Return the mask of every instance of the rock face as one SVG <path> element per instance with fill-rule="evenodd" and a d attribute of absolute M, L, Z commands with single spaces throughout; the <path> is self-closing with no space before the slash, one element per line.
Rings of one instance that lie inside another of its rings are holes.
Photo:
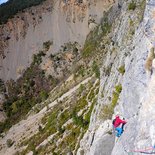
<path fill-rule="evenodd" d="M 154 121 L 154 75 L 154 59 L 151 63 L 151 71 L 145 70 L 144 66 L 149 52 L 154 45 L 154 2 L 155 1 L 151 0 L 146 3 L 145 13 L 142 21 L 138 22 L 138 23 L 134 28 L 135 32 L 130 36 L 128 36 L 128 33 L 131 29 L 131 21 L 136 22 L 139 17 L 132 13 L 129 7 L 130 2 L 128 3 L 124 2 L 122 5 L 121 13 L 118 17 L 112 38 L 118 46 L 112 49 L 117 51 L 116 52 L 114 57 L 112 51 L 111 53 L 112 45 L 109 48 L 109 53 L 103 61 L 103 66 L 101 69 L 102 74 L 101 75 L 100 93 L 98 99 L 98 104 L 96 107 L 96 112 L 92 115 L 91 119 L 91 123 L 89 129 L 89 133 L 86 134 L 81 142 L 81 147 L 78 152 L 80 155 L 80 150 L 82 150 L 87 154 L 93 155 L 98 154 L 107 155 L 105 154 L 118 155 L 126 155 L 134 153 L 132 150 L 144 150 L 153 146 L 154 146 L 155 142 L 154 136 L 155 132 Z M 122 87 L 122 91 L 119 97 L 118 104 L 115 109 L 114 115 L 118 114 L 124 117 L 127 121 L 127 125 L 125 126 L 125 130 L 121 137 L 116 142 L 112 144 L 113 139 L 108 132 L 112 130 L 111 126 L 108 131 L 107 128 L 112 124 L 105 121 L 100 117 L 100 113 L 104 113 L 103 108 L 109 102 L 108 99 L 112 92 L 116 84 L 121 83 Z M 118 73 L 119 67 L 123 65 L 125 65 L 125 72 L 123 76 Z M 105 75 L 105 68 L 111 64 L 112 63 L 111 71 L 109 75 Z M 137 1 L 136 3 L 140 4 L 145 3 L 144 1 Z M 138 8 L 137 6 L 133 12 L 139 12 Z M 101 127 L 107 123 L 105 128 Z M 150 150 L 145 152 L 150 153 Z M 92 144 L 92 138 L 94 142 Z"/>
<path fill-rule="evenodd" d="M 77 151 L 77 155 L 123 155 L 134 154 L 134 150 L 143 150 L 148 155 L 155 145 L 155 97 L 155 60 L 153 57 L 149 63 L 149 68 L 145 67 L 146 63 L 155 44 L 155 16 L 155 4 L 154 0 L 144 1 L 146 0 L 127 1 L 119 0 L 112 5 L 105 19 L 111 23 L 111 32 L 100 42 L 100 46 L 105 49 L 103 55 L 102 66 L 100 69 L 100 77 L 99 94 L 96 95 L 97 99 L 91 117 L 89 127 L 80 142 L 80 146 L 78 149 L 78 144 L 72 153 L 69 149 L 68 154 L 76 154 L 75 150 Z M 37 22 L 32 20 L 28 26 L 24 30 L 13 28 L 17 31 L 12 31 L 10 39 L 6 43 L 2 43 L 3 51 L 2 68 L 0 78 L 7 80 L 11 78 L 15 79 L 19 76 L 15 72 L 19 66 L 27 67 L 31 60 L 32 55 L 41 49 L 41 45 L 48 40 L 54 42 L 48 53 L 57 52 L 64 43 L 69 42 L 77 42 L 82 46 L 89 31 L 94 29 L 100 21 L 104 9 L 102 7 L 108 6 L 114 1 L 103 1 L 99 0 L 85 1 L 79 4 L 72 0 L 65 3 L 59 0 L 51 5 L 55 7 L 48 7 L 51 2 L 47 0 L 44 5 L 36 7 L 36 12 L 39 11 L 39 16 L 41 16 Z M 0 141 L 2 147 L 1 152 L 6 154 L 16 150 L 15 144 L 9 150 L 6 145 L 7 139 L 12 138 L 18 144 L 21 140 L 20 136 L 25 132 L 27 136 L 31 137 L 32 132 L 36 133 L 38 129 L 37 125 L 41 122 L 41 118 L 47 113 L 49 109 L 58 104 L 57 102 L 69 98 L 73 92 L 80 88 L 80 84 L 71 90 L 58 97 L 53 102 L 53 98 L 47 100 L 50 104 L 42 109 L 39 113 L 33 115 L 22 121 L 17 125 L 13 126 Z M 124 131 L 120 138 L 116 139 L 112 124 L 112 118 L 117 114 L 127 120 Z M 6 27 L 1 27 L 0 31 L 3 37 L 11 30 L 3 31 L 7 28 L 10 29 L 15 26 L 13 20 L 9 20 Z M 28 9 L 27 13 L 21 15 L 26 19 L 30 19 L 29 15 L 32 10 Z M 54 134 L 48 137 L 40 144 L 48 143 L 48 138 L 51 140 Z M 11 58 L 17 59 L 17 54 L 19 54 L 19 61 L 10 61 Z M 19 131 L 23 126 L 27 127 L 28 131 Z M 21 20 L 17 19 L 20 21 L 19 26 L 26 23 L 25 19 L 21 25 Z M 81 84 L 89 83 L 89 78 Z M 60 138 L 57 143 L 63 139 Z M 69 122 L 72 122 L 72 117 Z M 84 131 L 81 128 L 80 132 Z M 34 35 L 32 37 L 32 31 Z M 18 142 L 16 140 L 18 136 Z M 31 150 L 30 154 L 33 154 Z M 47 146 L 51 149 L 49 145 Z M 61 136 L 65 137 L 66 135 Z"/>
<path fill-rule="evenodd" d="M 61 47 L 64 43 L 73 42 L 78 42 L 81 46 L 84 43 L 86 36 L 95 25 L 100 22 L 102 16 L 104 11 L 114 2 L 105 0 L 104 1 L 98 0 L 99 1 L 93 0 L 89 2 L 85 1 L 81 3 L 74 0 L 67 1 L 59 0 L 47 0 L 42 4 L 38 6 L 27 9 L 21 13 L 15 15 L 13 19 L 9 19 L 8 23 L 0 26 L 0 49 L 0 78 L 6 81 L 10 79 L 16 80 L 22 73 L 24 69 L 29 66 L 32 61 L 33 54 L 38 53 L 42 49 L 43 43 L 50 40 L 53 44 L 48 53 L 55 53 L 59 51 Z"/>

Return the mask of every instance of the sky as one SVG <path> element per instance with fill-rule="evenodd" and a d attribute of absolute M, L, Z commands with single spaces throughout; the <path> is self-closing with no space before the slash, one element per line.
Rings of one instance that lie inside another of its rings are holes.
<path fill-rule="evenodd" d="M 1 4 L 8 1 L 9 0 L 0 0 L 0 4 Z"/>

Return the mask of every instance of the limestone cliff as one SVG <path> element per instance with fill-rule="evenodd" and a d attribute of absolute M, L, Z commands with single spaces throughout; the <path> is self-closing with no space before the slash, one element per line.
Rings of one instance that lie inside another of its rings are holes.
<path fill-rule="evenodd" d="M 106 0 L 102 1 L 102 0 L 95 1 L 95 0 L 79 2 L 75 0 L 66 1 L 60 0 L 47 0 L 41 5 L 26 9 L 20 13 L 17 14 L 4 25 L 0 25 L 0 55 L 1 53 L 0 62 L 0 78 L 6 81 L 12 79 L 17 79 L 23 72 L 31 63 L 33 54 L 39 53 L 42 48 L 44 42 L 50 41 L 53 43 L 51 49 L 50 47 L 49 53 L 57 53 L 64 44 L 70 42 L 77 42 L 81 45 L 83 45 L 87 35 L 94 26 L 99 23 L 102 17 L 104 11 L 107 10 L 110 5 L 113 1 Z"/>
<path fill-rule="evenodd" d="M 154 154 L 154 148 L 153 150 L 154 142 L 154 101 L 153 97 L 154 91 L 154 64 L 153 55 L 151 62 L 147 64 L 147 59 L 150 58 L 150 52 L 152 47 L 154 47 L 154 1 L 146 1 L 145 14 L 139 22 L 137 20 L 138 16 L 137 16 L 142 9 L 138 9 L 139 6 L 145 5 L 145 1 L 139 1 L 135 2 L 137 7 L 133 9 L 133 13 L 129 8 L 130 2 L 122 4 L 122 10 L 120 16 L 116 19 L 118 23 L 115 28 L 114 33 L 112 37 L 116 44 L 109 46 L 109 53 L 103 62 L 103 65 L 101 69 L 101 80 L 100 91 L 98 99 L 98 106 L 96 106 L 96 112 L 92 115 L 91 119 L 91 123 L 88 131 L 84 138 L 81 142 L 81 147 L 79 150 L 79 155 L 81 151 L 86 153 L 83 154 L 117 155 L 140 154 Z M 115 135 L 112 131 L 112 124 L 111 120 L 105 120 L 106 113 L 110 113 L 111 107 L 106 109 L 106 104 L 110 104 L 113 103 L 113 92 L 115 89 L 117 84 L 121 84 L 122 90 L 119 96 L 118 103 L 114 110 L 114 115 L 118 114 L 127 119 L 127 123 L 124 132 L 120 138 L 116 140 Z M 105 74 L 105 68 L 112 63 L 109 76 Z M 130 32 L 132 24 L 135 25 L 134 30 L 132 37 L 127 36 Z M 115 57 L 113 57 L 114 51 L 115 53 Z M 143 66 L 147 65 L 147 68 Z M 146 150 L 149 148 L 151 150 Z M 143 152 L 139 151 L 143 150 Z"/>

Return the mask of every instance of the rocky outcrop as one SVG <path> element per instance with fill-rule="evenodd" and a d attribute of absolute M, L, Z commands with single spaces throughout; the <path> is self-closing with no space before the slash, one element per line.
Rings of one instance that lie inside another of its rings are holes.
<path fill-rule="evenodd" d="M 86 36 L 94 26 L 99 23 L 102 17 L 103 11 L 107 10 L 113 1 L 106 0 L 102 1 L 100 0 L 84 1 L 80 3 L 74 0 L 64 1 L 62 0 L 56 1 L 47 0 L 42 4 L 38 6 L 32 7 L 22 11 L 16 15 L 5 24 L 0 26 L 0 78 L 6 81 L 10 79 L 16 80 L 22 73 L 31 63 L 33 54 L 39 53 L 42 48 L 44 42 L 46 42 L 50 40 L 53 44 L 51 48 L 49 49 L 48 53 L 58 53 L 61 47 L 64 43 L 73 42 L 78 42 L 81 46 L 84 43 Z M 19 74 L 18 70 L 21 70 Z"/>
<path fill-rule="evenodd" d="M 143 22 L 138 19 L 139 17 L 132 12 L 139 14 L 140 8 L 136 7 L 133 12 L 129 8 L 130 2 L 124 2 L 122 6 L 122 10 L 120 16 L 116 19 L 115 28 L 113 31 L 112 38 L 117 45 L 112 46 L 111 44 L 109 47 L 109 51 L 103 61 L 103 66 L 101 69 L 101 78 L 100 91 L 98 99 L 98 104 L 95 109 L 96 113 L 92 115 L 91 119 L 91 123 L 89 127 L 89 133 L 86 134 L 81 142 L 81 148 L 78 150 L 82 150 L 87 154 L 100 154 L 104 155 L 109 154 L 116 155 L 127 155 L 128 153 L 132 153 L 131 150 L 137 149 L 144 149 L 149 147 L 154 146 L 154 135 L 153 112 L 154 114 L 153 106 L 154 100 L 153 93 L 154 95 L 153 85 L 154 70 L 152 65 L 154 61 L 150 63 L 151 71 L 146 75 L 145 64 L 150 51 L 153 44 L 153 33 L 149 33 L 153 31 L 153 20 L 151 17 L 153 14 L 153 1 L 149 1 L 146 6 L 145 11 Z M 113 141 L 110 137 L 111 133 L 113 136 L 111 122 L 105 121 L 101 114 L 106 112 L 104 108 L 112 99 L 112 93 L 115 86 L 120 82 L 122 86 L 122 91 L 119 97 L 118 104 L 115 108 L 114 112 L 115 111 L 114 115 L 118 114 L 126 118 L 128 123 L 125 127 L 125 130 L 122 136 L 111 146 Z M 110 70 L 110 74 L 106 75 L 105 68 L 111 65 Z M 145 4 L 145 1 L 137 1 L 136 3 L 137 7 L 139 5 Z M 119 66 L 124 66 L 124 73 L 120 70 Z M 101 127 L 107 122 L 106 128 Z M 133 28 L 132 23 L 134 26 L 134 33 L 132 33 Z M 105 147 L 103 141 L 107 142 Z M 107 152 L 106 150 L 109 148 L 112 148 Z M 90 142 L 93 138 L 94 143 Z M 103 136 L 96 136 L 100 134 Z M 98 149 L 98 152 L 94 151 Z M 151 57 L 151 62 L 153 59 Z"/>

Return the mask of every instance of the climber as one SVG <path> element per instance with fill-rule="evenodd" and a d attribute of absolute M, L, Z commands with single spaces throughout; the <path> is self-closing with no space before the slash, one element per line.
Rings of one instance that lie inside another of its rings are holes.
<path fill-rule="evenodd" d="M 116 136 L 119 137 L 120 137 L 124 130 L 124 125 L 127 123 L 124 119 L 124 117 L 122 121 L 118 115 L 117 115 L 113 121 L 113 126 L 116 132 Z"/>

